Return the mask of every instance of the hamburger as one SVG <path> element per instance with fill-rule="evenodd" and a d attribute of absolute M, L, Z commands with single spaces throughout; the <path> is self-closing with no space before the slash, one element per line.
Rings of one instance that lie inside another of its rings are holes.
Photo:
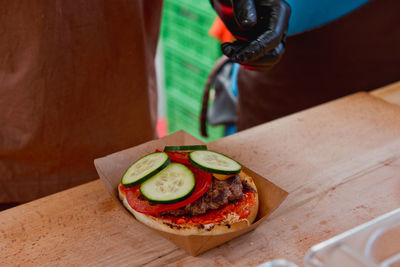
<path fill-rule="evenodd" d="M 258 192 L 252 177 L 245 173 L 239 163 L 223 154 L 214 151 L 208 150 L 206 146 L 197 146 L 166 146 L 163 151 L 157 151 L 144 156 L 132 164 L 124 174 L 118 187 L 119 197 L 125 207 L 134 215 L 136 219 L 148 226 L 155 229 L 179 235 L 213 235 L 236 231 L 248 226 L 255 220 L 258 210 Z"/>

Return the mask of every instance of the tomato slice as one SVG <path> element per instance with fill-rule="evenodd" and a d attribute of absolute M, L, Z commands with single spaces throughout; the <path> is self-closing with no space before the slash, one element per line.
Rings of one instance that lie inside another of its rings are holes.
<path fill-rule="evenodd" d="M 182 163 L 183 164 L 187 165 L 191 165 L 189 159 L 189 153 L 182 152 L 176 151 L 163 151 L 158 149 L 157 148 L 155 152 L 166 152 L 169 156 L 172 162 Z"/>
<path fill-rule="evenodd" d="M 176 162 L 181 163 L 187 165 L 191 165 L 189 161 L 189 153 L 186 153 L 174 151 L 165 151 L 168 155 L 170 158 L 172 162 Z"/>
<path fill-rule="evenodd" d="M 140 185 L 133 187 L 128 188 L 122 186 L 122 191 L 125 191 L 127 200 L 130 206 L 135 210 L 142 213 L 147 214 L 154 214 L 159 213 L 165 211 L 177 209 L 187 205 L 193 202 L 202 196 L 209 188 L 211 184 L 212 180 L 212 174 L 201 170 L 191 165 L 187 165 L 188 168 L 190 168 L 194 175 L 196 183 L 195 188 L 192 194 L 186 199 L 177 203 L 171 204 L 153 204 L 148 201 L 144 199 L 140 199 Z M 176 158 L 171 158 L 171 161 L 183 163 L 184 159 L 179 155 L 175 153 L 184 154 L 179 152 L 172 152 Z M 189 164 L 188 158 L 187 160 L 188 164 Z"/>

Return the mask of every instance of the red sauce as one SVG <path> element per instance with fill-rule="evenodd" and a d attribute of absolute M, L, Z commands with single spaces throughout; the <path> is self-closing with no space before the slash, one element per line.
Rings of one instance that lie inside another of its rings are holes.
<path fill-rule="evenodd" d="M 219 209 L 215 210 L 210 210 L 205 214 L 197 216 L 188 216 L 156 215 L 152 215 L 160 219 L 168 220 L 175 224 L 194 225 L 206 224 L 213 223 L 217 223 L 225 220 L 230 213 L 233 212 L 237 213 L 240 216 L 240 220 L 248 217 L 250 213 L 250 207 L 255 204 L 255 193 L 248 191 L 244 192 L 243 199 L 234 203 L 230 203 Z"/>
<path fill-rule="evenodd" d="M 121 183 L 119 186 L 122 193 L 124 196 L 126 194 L 125 185 L 124 187 Z"/>

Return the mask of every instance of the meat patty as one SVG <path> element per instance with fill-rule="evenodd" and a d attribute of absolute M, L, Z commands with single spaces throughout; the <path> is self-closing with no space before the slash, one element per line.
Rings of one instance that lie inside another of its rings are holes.
<path fill-rule="evenodd" d="M 247 183 L 243 184 L 239 176 L 235 176 L 223 181 L 213 178 L 212 183 L 210 187 L 206 193 L 201 197 L 195 201 L 179 209 L 168 211 L 162 212 L 161 215 L 175 215 L 173 216 L 189 215 L 193 216 L 200 215 L 206 213 L 210 209 L 217 209 L 226 204 L 232 202 L 242 199 L 243 195 L 243 190 L 245 189 L 249 190 Z"/>

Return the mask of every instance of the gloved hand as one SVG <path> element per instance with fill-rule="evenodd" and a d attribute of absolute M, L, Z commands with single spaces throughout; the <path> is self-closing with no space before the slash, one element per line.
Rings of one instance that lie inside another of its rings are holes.
<path fill-rule="evenodd" d="M 230 32 L 237 38 L 237 41 L 230 43 L 223 43 L 221 47 L 224 54 L 229 57 L 232 61 L 237 62 L 249 69 L 260 70 L 268 70 L 278 63 L 285 50 L 286 33 L 291 10 L 289 5 L 283 0 L 210 0 L 213 7 Z"/>

